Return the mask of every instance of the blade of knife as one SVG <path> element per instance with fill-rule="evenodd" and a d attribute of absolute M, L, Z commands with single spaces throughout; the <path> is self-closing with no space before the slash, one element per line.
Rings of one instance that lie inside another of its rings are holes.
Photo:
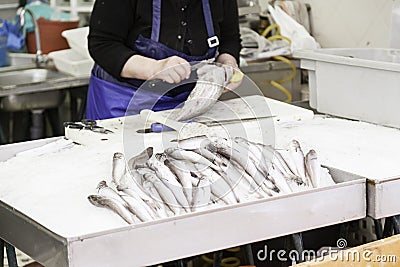
<path fill-rule="evenodd" d="M 218 120 L 212 121 L 200 121 L 202 120 L 194 121 L 188 121 L 191 122 L 196 122 L 204 124 L 207 126 L 224 125 L 240 122 L 246 122 L 250 121 L 255 120 L 255 121 L 263 119 L 268 119 L 276 117 L 276 115 L 270 115 L 272 116 L 268 116 L 253 118 L 255 117 L 249 118 L 242 118 L 234 119 L 222 120 L 216 121 Z M 150 128 L 142 129 L 141 133 L 160 132 L 165 131 L 169 131 L 171 130 L 167 127 L 161 124 L 157 123 L 153 123 Z"/>

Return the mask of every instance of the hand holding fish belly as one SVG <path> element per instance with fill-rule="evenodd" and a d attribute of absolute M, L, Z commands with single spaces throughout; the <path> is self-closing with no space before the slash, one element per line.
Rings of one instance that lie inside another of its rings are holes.
<path fill-rule="evenodd" d="M 229 81 L 226 85 L 224 91 L 224 93 L 230 91 L 232 91 L 238 88 L 242 82 L 243 74 L 240 70 L 237 63 L 235 58 L 229 54 L 225 53 L 219 55 L 216 61 L 226 67 L 231 67 L 232 69 L 232 77 L 227 81 Z"/>
<path fill-rule="evenodd" d="M 208 64 L 201 66 L 197 71 L 198 79 L 196 85 L 180 110 L 171 114 L 172 119 L 180 121 L 191 119 L 204 113 L 210 109 L 216 102 L 223 92 L 225 87 L 233 77 L 233 68 L 229 66 L 223 66 Z"/>

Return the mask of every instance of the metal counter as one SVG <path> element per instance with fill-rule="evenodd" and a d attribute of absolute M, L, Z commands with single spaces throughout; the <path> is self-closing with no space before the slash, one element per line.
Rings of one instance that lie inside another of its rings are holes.
<path fill-rule="evenodd" d="M 23 85 L 17 86 L 13 88 L 5 90 L 0 90 L 0 97 L 4 97 L 12 95 L 20 95 L 25 94 L 42 92 L 65 89 L 83 86 L 87 86 L 89 83 L 89 77 L 76 77 L 66 74 L 63 75 L 66 76 L 55 80 L 35 84 Z"/>
<path fill-rule="evenodd" d="M 329 187 L 310 190 L 310 191 L 217 208 L 201 212 L 192 213 L 155 221 L 111 229 L 99 232 L 70 237 L 64 237 L 51 229 L 42 226 L 40 221 L 36 221 L 6 204 L 6 199 L 0 200 L 0 237 L 24 252 L 47 267 L 126 266 L 139 266 L 150 265 L 218 250 L 335 224 L 362 218 L 366 215 L 365 179 L 331 168 L 331 173 L 338 184 Z M 1 149 L 2 161 L 25 149 L 40 146 L 53 140 L 45 139 L 31 142 L 4 146 Z M 50 200 L 42 203 L 43 210 L 52 205 Z M 80 224 L 80 220 L 75 220 L 75 224 Z M 50 185 L 44 185 L 56 187 L 57 184 Z M 61 214 L 52 214 L 53 217 Z M 37 197 L 41 198 L 39 191 Z"/>
<path fill-rule="evenodd" d="M 70 179 L 62 181 L 52 174 L 49 180 L 41 179 L 35 180 L 35 189 L 28 187 L 18 190 L 18 185 L 25 183 L 27 176 L 0 177 L 0 181 L 4 179 L 13 179 L 13 182 L 4 183 L 0 191 L 0 237 L 27 254 L 47 267 L 128 266 L 140 266 L 151 265 L 286 235 L 362 218 L 366 217 L 366 178 L 333 168 L 330 171 L 337 184 L 332 186 L 296 193 L 211 209 L 134 225 L 127 225 L 118 220 L 113 222 L 113 214 L 101 211 L 91 206 L 78 190 L 68 191 L 69 200 L 62 202 L 71 205 L 70 209 L 57 208 L 57 201 L 54 197 L 65 197 L 64 186 L 90 192 L 99 178 L 96 173 L 91 177 L 86 175 L 83 165 L 90 169 L 86 164 L 92 153 L 100 153 L 99 168 L 98 173 L 109 172 L 112 156 L 116 149 L 121 149 L 120 145 L 107 147 L 107 142 L 96 141 L 90 151 L 83 146 L 71 152 L 78 162 L 76 168 L 85 179 L 71 175 Z M 297 118 L 300 113 L 305 120 L 312 120 L 307 111 L 287 104 L 271 101 L 271 109 L 275 122 L 284 118 Z M 13 157 L 19 152 L 57 140 L 57 138 L 0 146 L 0 160 L 4 161 Z M 114 126 L 124 127 L 122 121 L 114 119 L 103 122 L 104 126 L 114 130 Z M 31 171 L 39 172 L 40 166 L 48 166 L 38 159 Z M 71 166 L 72 159 L 64 157 L 63 167 Z M 23 201 L 18 201 L 18 196 L 25 192 L 30 196 Z M 131 126 L 130 133 L 135 145 L 135 127 Z M 7 204 L 17 200 L 18 207 Z M 108 142 L 112 143 L 120 138 L 109 138 Z M 81 210 L 75 214 L 71 212 L 71 208 Z M 115 135 L 122 134 L 121 130 L 115 129 Z M 232 100 L 239 111 L 237 100 Z M 70 168 L 63 171 L 74 173 Z M 51 158 L 59 157 L 56 152 Z M 35 205 L 40 205 L 40 213 Z M 71 216 L 81 213 L 81 217 Z M 95 221 L 98 225 L 88 224 Z M 87 215 L 85 211 L 94 211 Z"/>

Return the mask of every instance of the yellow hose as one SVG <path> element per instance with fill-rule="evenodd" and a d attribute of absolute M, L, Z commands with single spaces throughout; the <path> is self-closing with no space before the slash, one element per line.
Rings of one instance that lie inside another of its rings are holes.
<path fill-rule="evenodd" d="M 236 267 L 240 266 L 241 263 L 239 258 L 235 257 L 226 257 L 228 258 L 223 258 L 221 261 L 221 267 Z M 203 267 L 207 267 L 212 265 L 214 263 L 214 259 L 212 258 L 210 258 L 206 255 L 202 255 L 201 258 L 205 263 L 203 266 Z M 240 247 L 234 247 L 236 248 L 231 248 L 226 250 L 227 252 L 231 252 L 235 253 L 236 252 L 240 252 Z"/>
<path fill-rule="evenodd" d="M 273 60 L 281 61 L 289 65 L 292 70 L 292 74 L 288 77 L 284 79 L 278 80 L 274 80 L 270 82 L 271 85 L 283 93 L 288 98 L 284 101 L 288 103 L 292 102 L 292 95 L 289 90 L 285 88 L 282 84 L 283 83 L 288 82 L 294 79 L 297 73 L 296 68 L 292 62 L 288 59 L 282 56 L 276 56 L 271 58 L 275 59 Z M 291 40 L 290 39 L 286 37 L 281 35 L 280 30 L 280 26 L 277 24 L 272 24 L 263 31 L 262 36 L 265 37 L 274 29 L 276 29 L 276 34 L 267 38 L 269 41 L 280 40 L 285 40 L 290 44 L 291 44 Z"/>

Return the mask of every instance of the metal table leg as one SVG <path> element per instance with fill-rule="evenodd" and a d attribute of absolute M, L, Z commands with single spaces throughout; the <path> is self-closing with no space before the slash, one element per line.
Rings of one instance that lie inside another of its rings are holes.
<path fill-rule="evenodd" d="M 15 248 L 11 245 L 6 242 L 5 245 L 7 254 L 8 264 L 9 267 L 18 267 L 16 256 Z"/>
<path fill-rule="evenodd" d="M 292 239 L 295 250 L 298 252 L 299 258 L 299 262 L 303 262 L 305 260 L 302 257 L 304 250 L 304 246 L 303 242 L 302 233 L 295 233 L 297 234 L 292 234 Z"/>
<path fill-rule="evenodd" d="M 221 267 L 222 258 L 223 254 L 223 251 L 217 251 L 219 252 L 215 252 L 214 255 L 214 262 L 213 267 Z"/>
<path fill-rule="evenodd" d="M 393 227 L 394 233 L 395 235 L 400 234 L 400 215 L 396 215 L 398 216 L 394 216 L 393 219 Z"/>
<path fill-rule="evenodd" d="M 393 217 L 388 217 L 384 219 L 386 220 L 385 221 L 383 233 L 383 238 L 386 238 L 392 235 L 393 233 Z"/>
<path fill-rule="evenodd" d="M 254 262 L 254 258 L 252 249 L 251 244 L 249 244 L 245 246 L 245 250 L 247 261 L 248 264 L 252 266 L 255 266 Z"/>
<path fill-rule="evenodd" d="M 377 240 L 378 240 L 382 239 L 383 235 L 383 233 L 382 224 L 380 219 L 374 219 L 375 235 L 376 233 Z"/>
<path fill-rule="evenodd" d="M 182 260 L 178 260 L 176 265 L 179 267 L 184 267 L 185 265 L 183 260 L 181 259 Z"/>
<path fill-rule="evenodd" d="M 5 244 L 4 240 L 0 239 L 0 267 L 4 267 L 4 254 Z"/>

